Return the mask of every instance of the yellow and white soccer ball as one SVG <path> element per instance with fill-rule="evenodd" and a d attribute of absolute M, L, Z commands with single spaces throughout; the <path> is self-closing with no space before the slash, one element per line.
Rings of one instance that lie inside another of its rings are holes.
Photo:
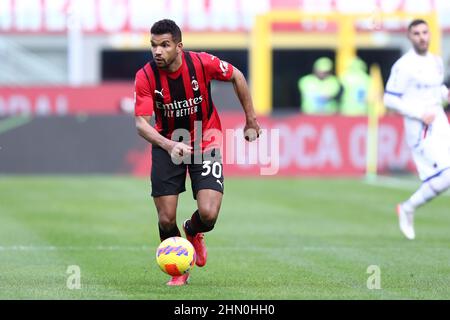
<path fill-rule="evenodd" d="M 195 264 L 196 255 L 195 254 L 195 250 L 191 243 L 187 240 L 183 238 L 179 237 L 172 237 L 163 241 L 158 247 L 156 253 L 156 259 L 158 264 L 162 271 L 172 276 L 177 276 L 182 275 L 190 271 Z"/>

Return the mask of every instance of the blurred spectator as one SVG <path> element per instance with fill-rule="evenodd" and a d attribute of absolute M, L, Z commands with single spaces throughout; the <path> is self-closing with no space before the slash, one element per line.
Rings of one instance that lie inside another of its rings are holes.
<path fill-rule="evenodd" d="M 298 82 L 298 87 L 301 98 L 301 110 L 306 114 L 334 114 L 338 112 L 339 101 L 342 94 L 342 87 L 337 77 L 332 74 L 333 66 L 333 62 L 328 57 L 321 57 L 313 64 L 313 73 L 300 78 Z"/>
<path fill-rule="evenodd" d="M 340 78 L 343 88 L 343 92 L 340 111 L 342 115 L 353 116 L 366 115 L 368 110 L 368 94 L 370 89 L 371 81 L 370 77 L 367 72 L 367 66 L 365 62 L 357 57 L 350 61 L 350 62 L 344 73 Z"/>

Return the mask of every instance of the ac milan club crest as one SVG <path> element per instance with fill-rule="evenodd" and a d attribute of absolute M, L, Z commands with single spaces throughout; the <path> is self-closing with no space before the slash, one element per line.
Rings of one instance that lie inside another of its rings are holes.
<path fill-rule="evenodd" d="M 199 85 L 197 81 L 198 80 L 193 79 L 195 80 L 191 80 L 193 81 L 191 82 L 193 90 L 196 91 L 199 89 Z"/>

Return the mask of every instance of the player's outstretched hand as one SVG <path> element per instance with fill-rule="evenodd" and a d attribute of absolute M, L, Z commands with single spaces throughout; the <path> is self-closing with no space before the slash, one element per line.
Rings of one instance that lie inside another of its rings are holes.
<path fill-rule="evenodd" d="M 422 117 L 422 121 L 425 125 L 429 125 L 433 122 L 435 118 L 435 114 L 433 113 L 428 112 L 424 113 Z"/>
<path fill-rule="evenodd" d="M 261 132 L 262 132 L 260 127 L 259 124 L 256 119 L 252 120 L 247 120 L 246 124 L 244 128 L 244 136 L 247 141 L 251 142 L 255 140 L 260 137 Z"/>

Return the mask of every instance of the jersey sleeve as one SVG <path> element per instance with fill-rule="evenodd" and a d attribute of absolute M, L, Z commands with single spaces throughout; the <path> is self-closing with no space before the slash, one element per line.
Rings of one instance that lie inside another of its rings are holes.
<path fill-rule="evenodd" d="M 232 76 L 234 67 L 229 63 L 225 61 L 221 60 L 215 56 L 204 52 L 201 52 L 200 56 L 206 72 L 209 78 L 221 81 L 229 81 Z"/>
<path fill-rule="evenodd" d="M 449 90 L 447 86 L 443 83 L 440 88 L 441 94 L 441 98 L 443 103 L 446 104 L 450 101 L 448 100 Z M 439 71 L 442 75 L 443 78 L 445 73 L 444 70 L 444 65 L 443 61 L 441 57 L 437 56 L 438 61 L 438 65 Z"/>
<path fill-rule="evenodd" d="M 135 90 L 134 94 L 135 106 L 135 116 L 152 116 L 154 111 L 153 106 L 153 98 L 149 82 L 144 73 L 142 69 L 136 73 L 135 82 Z"/>
<path fill-rule="evenodd" d="M 423 114 L 423 110 L 419 104 L 421 102 L 413 103 L 405 103 L 403 96 L 408 86 L 410 80 L 409 79 L 408 70 L 405 65 L 400 63 L 397 61 L 392 68 L 388 81 L 386 85 L 386 89 L 384 95 L 384 103 L 387 108 L 391 109 L 396 111 L 402 115 L 411 118 L 420 120 Z"/>
<path fill-rule="evenodd" d="M 403 65 L 403 68 L 401 64 L 398 60 L 393 66 L 388 80 L 386 86 L 386 93 L 395 95 L 400 96 L 404 94 L 408 85 L 409 79 L 407 71 Z"/>

